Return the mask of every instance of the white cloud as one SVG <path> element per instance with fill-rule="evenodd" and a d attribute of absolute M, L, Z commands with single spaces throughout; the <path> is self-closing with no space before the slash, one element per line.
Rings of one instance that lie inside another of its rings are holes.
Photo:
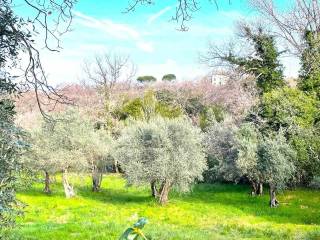
<path fill-rule="evenodd" d="M 134 41 L 139 49 L 145 52 L 153 52 L 153 47 L 151 42 L 144 40 L 140 32 L 136 30 L 132 27 L 126 24 L 116 23 L 111 20 L 107 19 L 100 20 L 84 14 L 80 12 L 75 11 L 74 13 L 77 18 L 76 21 L 83 26 L 98 30 L 116 39 L 123 40 Z"/>
<path fill-rule="evenodd" d="M 168 6 L 166 7 L 153 15 L 152 15 L 149 17 L 147 22 L 149 23 L 147 24 L 151 24 L 152 23 L 167 12 L 171 10 L 173 8 L 170 6 Z"/>
<path fill-rule="evenodd" d="M 149 43 L 151 42 L 146 42 L 140 41 L 136 43 L 137 47 L 145 52 L 152 53 L 154 50 L 153 44 Z"/>

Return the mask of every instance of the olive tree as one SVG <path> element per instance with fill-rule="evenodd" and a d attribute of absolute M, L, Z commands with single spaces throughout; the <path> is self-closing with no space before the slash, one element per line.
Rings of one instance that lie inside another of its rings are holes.
<path fill-rule="evenodd" d="M 276 197 L 276 191 L 285 187 L 287 182 L 293 177 L 295 168 L 292 159 L 294 159 L 296 154 L 292 148 L 286 141 L 285 137 L 284 137 L 281 132 L 275 136 L 268 136 L 263 138 L 260 142 L 257 149 L 258 161 L 257 167 L 265 183 L 269 184 L 270 198 L 270 207 L 276 207 L 279 203 Z"/>
<path fill-rule="evenodd" d="M 212 125 L 207 129 L 204 140 L 204 145 L 206 150 L 207 156 L 208 165 L 209 169 L 205 173 L 205 180 L 211 182 L 217 180 L 231 181 L 235 181 L 239 176 L 238 170 L 235 163 L 238 157 L 237 141 L 236 137 L 237 129 L 231 118 L 227 118 L 225 121 L 219 122 L 214 121 Z"/>
<path fill-rule="evenodd" d="M 30 140 L 31 148 L 29 152 L 23 157 L 25 165 L 34 172 L 43 172 L 45 176 L 44 185 L 45 183 L 44 190 L 45 193 L 51 193 L 50 182 L 50 176 L 58 172 L 59 170 L 59 165 L 57 161 L 56 162 L 55 150 L 52 145 L 52 141 L 47 131 L 43 127 L 38 129 L 33 129 L 30 133 Z"/>
<path fill-rule="evenodd" d="M 182 118 L 172 119 L 166 119 L 158 117 L 146 122 L 139 121 L 124 129 L 122 135 L 118 140 L 115 155 L 119 161 L 127 179 L 130 184 L 141 185 L 141 184 L 150 183 L 152 187 L 153 195 L 159 198 L 159 204 L 165 204 L 168 200 L 168 194 L 173 187 L 183 192 L 189 190 L 192 183 L 196 180 L 201 180 L 203 171 L 206 169 L 206 162 L 201 142 L 202 138 L 200 130 L 192 125 L 190 121 Z"/>
<path fill-rule="evenodd" d="M 69 183 L 68 178 L 68 172 L 72 171 L 75 172 L 91 170 L 92 175 L 93 191 L 97 191 L 100 189 L 103 171 L 111 158 L 110 154 L 112 146 L 112 139 L 107 133 L 102 130 L 95 130 L 92 123 L 73 111 L 68 111 L 55 117 L 61 118 L 55 122 L 47 121 L 43 123 L 42 129 L 32 132 L 32 151 L 28 161 L 30 166 L 35 170 L 40 170 L 44 171 L 46 175 L 45 188 L 46 193 L 50 191 L 49 184 L 49 175 L 58 172 L 62 172 L 64 190 L 67 198 L 75 196 L 73 188 Z"/>
<path fill-rule="evenodd" d="M 238 152 L 237 159 L 235 162 L 236 167 L 239 171 L 239 175 L 246 177 L 252 186 L 252 190 L 251 195 L 262 195 L 263 191 L 263 178 L 261 173 L 258 168 L 258 160 L 257 149 L 259 142 L 259 134 L 255 127 L 250 123 L 246 123 L 241 125 L 236 134 L 236 143 Z"/>
<path fill-rule="evenodd" d="M 57 171 L 62 172 L 62 181 L 66 197 L 69 198 L 76 196 L 73 187 L 69 182 L 68 175 L 70 171 L 84 171 L 88 166 L 87 162 L 82 153 L 82 146 L 79 144 L 77 132 L 82 130 L 81 122 L 72 112 L 68 112 L 59 116 L 62 118 L 58 121 L 52 122 L 52 121 L 44 123 L 43 130 L 45 135 L 49 140 L 49 144 L 47 147 L 50 149 L 46 149 L 51 154 L 47 156 L 50 157 L 50 161 L 54 162 Z"/>
<path fill-rule="evenodd" d="M 285 187 L 288 181 L 294 178 L 295 169 L 294 164 L 296 156 L 296 152 L 287 142 L 282 131 L 265 133 L 260 133 L 256 127 L 251 123 L 245 123 L 238 127 L 230 122 L 225 122 L 216 123 L 211 126 L 206 133 L 205 138 L 205 144 L 208 156 L 209 170 L 206 177 L 215 180 L 233 181 L 237 182 L 241 178 L 246 178 L 252 185 L 252 195 L 262 195 L 263 184 L 268 184 L 270 189 L 270 206 L 273 207 L 277 206 L 278 202 L 276 198 L 276 191 Z"/>
<path fill-rule="evenodd" d="M 80 145 L 82 146 L 82 151 L 88 163 L 89 170 L 91 171 L 92 177 L 92 191 L 96 192 L 100 190 L 102 181 L 103 174 L 105 171 L 107 165 L 112 165 L 114 162 L 113 158 L 111 154 L 113 147 L 114 142 L 111 136 L 103 129 L 99 130 L 93 130 L 92 124 L 87 124 L 86 128 L 81 133 Z"/>

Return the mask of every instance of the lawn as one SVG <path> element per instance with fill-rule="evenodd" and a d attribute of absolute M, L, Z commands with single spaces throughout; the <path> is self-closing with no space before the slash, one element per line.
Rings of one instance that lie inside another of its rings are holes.
<path fill-rule="evenodd" d="M 103 179 L 103 190 L 97 194 L 90 191 L 90 178 L 75 178 L 74 181 L 78 196 L 73 199 L 65 199 L 59 180 L 53 186 L 53 194 L 48 196 L 42 193 L 42 184 L 36 184 L 26 191 L 19 192 L 18 198 L 27 204 L 25 215 L 18 220 L 18 226 L 12 233 L 14 239 L 43 239 L 48 240 L 83 239 L 118 239 L 122 232 L 140 217 L 146 217 L 149 221 L 143 231 L 149 239 L 191 239 L 195 240 L 210 239 L 320 239 L 320 192 L 303 189 L 287 191 L 279 195 L 280 207 L 276 209 L 269 209 L 268 204 L 268 197 L 266 193 L 263 197 L 251 197 L 248 193 L 248 186 L 219 184 L 210 185 L 202 184 L 195 186 L 191 193 L 182 195 L 173 192 L 170 196 L 170 202 L 165 206 L 160 206 L 150 197 L 148 188 L 126 187 L 125 181 L 119 175 L 109 175 Z"/>

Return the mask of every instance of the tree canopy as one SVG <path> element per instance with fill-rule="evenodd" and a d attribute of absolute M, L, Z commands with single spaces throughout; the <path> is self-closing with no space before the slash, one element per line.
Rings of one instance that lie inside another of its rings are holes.
<path fill-rule="evenodd" d="M 190 189 L 192 183 L 196 180 L 202 180 L 202 173 L 206 168 L 206 162 L 201 142 L 202 137 L 198 128 L 192 126 L 191 122 L 182 118 L 172 119 L 156 118 L 146 122 L 137 122 L 124 130 L 120 138 L 119 138 L 115 155 L 119 161 L 129 183 L 138 185 L 147 183 L 156 184 L 160 184 L 159 202 L 163 204 L 167 202 L 169 190 L 173 187 L 182 191 L 186 191 Z"/>

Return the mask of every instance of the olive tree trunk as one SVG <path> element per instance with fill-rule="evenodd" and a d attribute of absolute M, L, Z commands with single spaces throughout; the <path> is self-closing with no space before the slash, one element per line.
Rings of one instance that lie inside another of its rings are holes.
<path fill-rule="evenodd" d="M 97 167 L 94 167 L 92 171 L 92 190 L 93 192 L 97 192 L 100 191 L 101 187 L 102 179 L 102 174 Z"/>
<path fill-rule="evenodd" d="M 170 190 L 171 185 L 166 179 L 162 184 L 161 189 L 160 187 L 159 203 L 162 205 L 166 204 L 168 201 L 168 197 Z"/>
<path fill-rule="evenodd" d="M 269 195 L 270 193 L 270 207 L 277 207 L 279 203 L 276 198 L 276 189 L 274 185 L 272 184 L 268 185 L 270 186 Z"/>
<path fill-rule="evenodd" d="M 256 196 L 261 196 L 263 193 L 263 184 L 259 182 L 253 182 L 251 183 L 252 185 L 252 190 L 251 195 Z"/>
<path fill-rule="evenodd" d="M 157 198 L 159 195 L 156 184 L 156 181 L 153 181 L 150 183 L 152 195 L 154 198 Z"/>
<path fill-rule="evenodd" d="M 63 179 L 62 178 L 63 182 L 63 185 L 65 193 L 66 198 L 71 198 L 75 196 L 75 193 L 73 187 L 69 184 L 68 179 L 68 173 L 66 168 L 63 172 L 63 177 L 62 175 Z"/>
<path fill-rule="evenodd" d="M 118 161 L 116 160 L 114 160 L 114 171 L 115 173 L 119 173 L 120 172 L 119 167 Z"/>
<path fill-rule="evenodd" d="M 258 194 L 259 195 L 261 196 L 263 193 L 263 184 L 261 183 L 259 183 Z"/>
<path fill-rule="evenodd" d="M 52 193 L 51 192 L 50 185 L 50 176 L 48 172 L 46 170 L 45 172 L 45 183 L 44 192 L 48 194 Z"/>

